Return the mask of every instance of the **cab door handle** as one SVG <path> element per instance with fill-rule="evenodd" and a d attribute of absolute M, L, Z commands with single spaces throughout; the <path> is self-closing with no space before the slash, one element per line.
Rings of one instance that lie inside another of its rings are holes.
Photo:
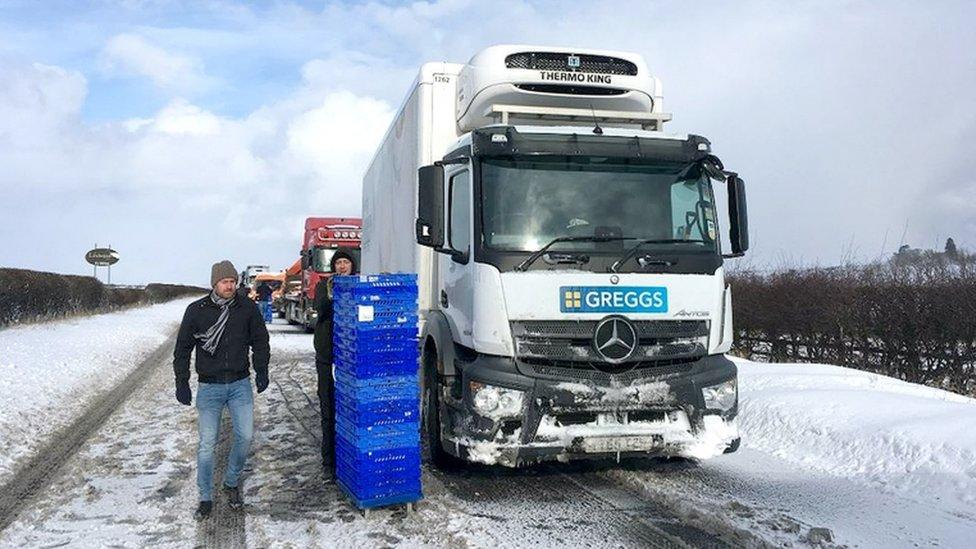
<path fill-rule="evenodd" d="M 447 308 L 449 307 L 449 303 L 448 296 L 445 290 L 441 290 L 440 295 L 440 303 L 443 308 Z"/>

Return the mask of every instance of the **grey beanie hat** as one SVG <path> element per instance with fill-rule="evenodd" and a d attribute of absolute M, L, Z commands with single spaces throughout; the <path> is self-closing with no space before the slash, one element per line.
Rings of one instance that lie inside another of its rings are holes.
<path fill-rule="evenodd" d="M 213 264 L 211 274 L 211 287 L 216 287 L 217 282 L 225 278 L 231 278 L 238 279 L 238 272 L 232 263 L 228 260 L 223 260 Z"/>

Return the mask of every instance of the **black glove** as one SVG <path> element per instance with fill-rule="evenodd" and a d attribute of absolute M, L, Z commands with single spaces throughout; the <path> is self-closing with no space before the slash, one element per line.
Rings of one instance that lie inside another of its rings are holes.
<path fill-rule="evenodd" d="M 266 390 L 269 384 L 268 370 L 257 370 L 255 377 L 255 381 L 257 393 L 261 393 Z"/>
<path fill-rule="evenodd" d="M 188 406 L 191 404 L 192 399 L 192 395 L 188 379 L 187 381 L 177 381 L 176 386 L 176 399 L 182 404 Z"/>

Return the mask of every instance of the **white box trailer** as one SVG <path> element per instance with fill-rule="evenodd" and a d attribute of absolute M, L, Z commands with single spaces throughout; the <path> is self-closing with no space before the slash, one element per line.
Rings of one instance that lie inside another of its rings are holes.
<path fill-rule="evenodd" d="M 632 53 L 523 46 L 495 46 L 478 53 L 467 64 L 425 63 L 364 176 L 362 272 L 417 272 L 420 294 L 424 437 L 432 459 L 438 466 L 461 460 L 516 466 L 551 459 L 676 455 L 705 458 L 738 448 L 736 368 L 724 355 L 732 344 L 731 294 L 724 281 L 723 258 L 742 255 L 748 246 L 744 183 L 735 173 L 725 171 L 705 137 L 664 135 L 663 93 L 640 56 Z M 722 254 L 712 180 L 728 186 L 731 253 Z"/>

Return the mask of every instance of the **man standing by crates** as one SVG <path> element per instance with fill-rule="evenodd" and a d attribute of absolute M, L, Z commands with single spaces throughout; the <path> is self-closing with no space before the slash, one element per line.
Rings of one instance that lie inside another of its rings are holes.
<path fill-rule="evenodd" d="M 350 249 L 339 247 L 330 260 L 330 269 L 332 276 L 322 280 L 316 285 L 315 294 L 317 317 L 314 333 L 314 346 L 316 354 L 317 392 L 320 403 L 321 426 L 322 430 L 321 453 L 324 478 L 326 482 L 334 482 L 335 475 L 335 384 L 332 366 L 333 362 L 333 277 L 356 274 L 355 257 Z"/>
<path fill-rule="evenodd" d="M 199 441 L 197 456 L 197 482 L 199 493 L 199 505 L 194 516 L 199 520 L 210 516 L 213 506 L 213 478 L 214 456 L 223 408 L 229 409 L 233 425 L 234 439 L 223 481 L 224 493 L 231 509 L 240 509 L 244 506 L 239 483 L 248 455 L 253 432 L 253 398 L 249 375 L 249 348 L 252 352 L 257 392 L 262 393 L 269 385 L 268 368 L 270 357 L 269 334 L 256 304 L 237 292 L 237 272 L 231 262 L 224 260 L 213 265 L 211 280 L 213 290 L 209 295 L 190 304 L 187 308 L 178 333 L 173 362 L 176 384 L 176 398 L 181 404 L 189 406 L 192 400 L 189 365 L 191 353 L 195 350 L 195 365 L 199 381 L 196 406 L 198 411 Z"/>

